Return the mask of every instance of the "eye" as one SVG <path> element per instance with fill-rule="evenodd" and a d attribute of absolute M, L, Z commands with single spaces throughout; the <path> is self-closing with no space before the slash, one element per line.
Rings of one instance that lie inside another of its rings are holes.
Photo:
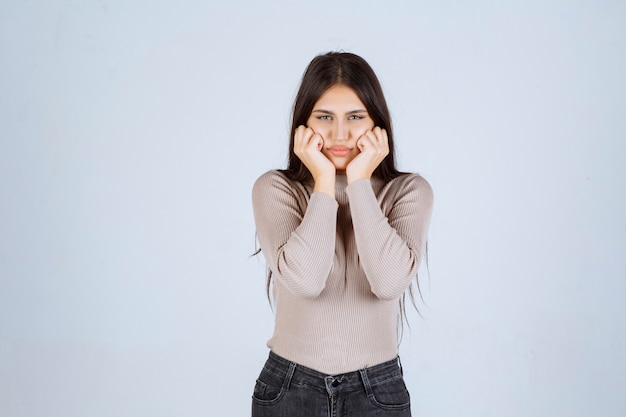
<path fill-rule="evenodd" d="M 331 116 L 329 115 L 321 115 L 317 117 L 319 120 L 331 120 Z"/>
<path fill-rule="evenodd" d="M 349 116 L 349 120 L 361 120 L 365 118 L 365 116 L 354 114 Z"/>

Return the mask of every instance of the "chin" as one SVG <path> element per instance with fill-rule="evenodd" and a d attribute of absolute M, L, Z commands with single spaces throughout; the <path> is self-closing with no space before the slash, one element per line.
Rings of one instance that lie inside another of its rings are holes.
<path fill-rule="evenodd" d="M 350 158 L 349 160 L 344 159 L 340 160 L 334 160 L 332 161 L 334 166 L 335 166 L 337 172 L 345 173 L 346 170 L 349 164 L 354 158 Z"/>
<path fill-rule="evenodd" d="M 336 172 L 339 173 L 345 174 L 346 170 L 348 164 L 334 164 L 335 166 Z"/>

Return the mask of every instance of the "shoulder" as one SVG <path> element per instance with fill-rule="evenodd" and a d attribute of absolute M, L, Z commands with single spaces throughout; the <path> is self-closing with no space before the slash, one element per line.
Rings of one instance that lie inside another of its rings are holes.
<path fill-rule="evenodd" d="M 386 184 L 386 188 L 390 194 L 395 195 L 401 198 L 404 197 L 413 198 L 432 203 L 434 197 L 433 190 L 429 182 L 422 176 L 416 173 L 404 173 L 393 179 Z"/>
<path fill-rule="evenodd" d="M 424 177 L 419 174 L 415 173 L 403 173 L 387 183 L 387 187 L 391 189 L 398 190 L 409 189 L 414 190 L 418 190 L 424 193 L 433 194 L 432 188 L 430 184 Z"/>
<path fill-rule="evenodd" d="M 286 176 L 279 170 L 269 170 L 258 177 L 255 182 L 253 188 L 255 188 L 271 186 L 276 183 L 283 183 L 288 180 Z"/>
<path fill-rule="evenodd" d="M 424 192 L 433 193 L 432 188 L 430 184 L 424 177 L 419 174 L 415 173 L 409 173 L 401 175 L 397 178 L 402 187 L 406 187 L 418 189 Z"/>
<path fill-rule="evenodd" d="M 304 189 L 303 185 L 297 181 L 292 180 L 287 177 L 286 174 L 278 170 L 270 170 L 258 177 L 253 186 L 252 192 L 253 198 L 257 198 L 280 194 L 299 195 L 303 193 Z"/>
<path fill-rule="evenodd" d="M 254 184 L 253 191 L 258 189 L 265 190 L 271 188 L 294 188 L 297 186 L 296 182 L 289 179 L 282 171 L 278 170 L 269 170 L 258 177 Z"/>

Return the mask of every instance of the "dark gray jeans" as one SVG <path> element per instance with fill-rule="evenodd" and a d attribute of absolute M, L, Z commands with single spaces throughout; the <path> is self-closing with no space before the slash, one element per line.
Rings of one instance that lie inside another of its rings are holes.
<path fill-rule="evenodd" d="M 252 417 L 410 417 L 410 398 L 403 379 L 399 358 L 371 367 L 340 375 L 330 376 L 297 364 L 270 352 L 269 357 L 264 366 L 255 385 L 252 401 Z"/>

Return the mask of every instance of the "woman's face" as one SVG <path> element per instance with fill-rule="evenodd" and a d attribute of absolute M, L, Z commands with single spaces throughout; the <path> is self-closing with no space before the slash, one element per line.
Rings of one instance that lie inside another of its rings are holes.
<path fill-rule="evenodd" d="M 315 104 L 312 112 L 307 122 L 307 126 L 322 136 L 324 142 L 322 152 L 335 166 L 339 173 L 344 173 L 347 166 L 360 152 L 356 141 L 366 132 L 374 127 L 374 123 L 363 104 L 353 89 L 341 84 L 337 84 L 325 91 Z"/>

